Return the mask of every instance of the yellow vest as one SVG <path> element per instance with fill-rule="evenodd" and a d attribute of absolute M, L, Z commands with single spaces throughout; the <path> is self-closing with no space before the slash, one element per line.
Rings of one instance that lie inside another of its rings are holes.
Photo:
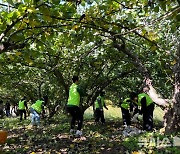
<path fill-rule="evenodd" d="M 104 104 L 104 97 L 100 96 L 98 96 L 95 102 L 95 106 L 96 110 L 98 108 L 103 108 Z"/>
<path fill-rule="evenodd" d="M 25 103 L 24 99 L 23 101 L 19 101 L 19 107 L 18 105 L 19 110 L 24 110 L 25 108 L 24 101 Z"/>
<path fill-rule="evenodd" d="M 138 95 L 138 104 L 142 104 L 141 103 L 142 98 L 146 97 L 146 106 L 149 106 L 152 102 L 153 104 L 153 100 L 149 97 L 150 96 L 145 93 L 142 93 Z"/>
<path fill-rule="evenodd" d="M 42 105 L 43 101 L 41 100 L 37 100 L 31 107 L 36 111 L 39 113 L 41 113 L 42 109 Z"/>
<path fill-rule="evenodd" d="M 80 95 L 77 90 L 78 85 L 74 83 L 70 86 L 69 95 L 68 101 L 67 105 L 71 105 L 78 106 L 79 108 L 80 100 Z"/>
<path fill-rule="evenodd" d="M 121 105 L 121 107 L 127 110 L 130 108 L 130 102 L 127 102 L 131 99 L 130 98 L 126 98 Z"/>

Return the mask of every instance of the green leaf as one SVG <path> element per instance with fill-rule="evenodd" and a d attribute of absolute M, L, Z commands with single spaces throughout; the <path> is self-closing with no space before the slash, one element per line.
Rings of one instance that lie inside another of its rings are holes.
<path fill-rule="evenodd" d="M 24 36 L 22 33 L 18 33 L 18 34 L 12 36 L 11 39 L 16 42 L 21 41 L 23 41 L 25 37 Z"/>
<path fill-rule="evenodd" d="M 157 48 L 157 46 L 153 45 L 155 46 L 151 46 L 150 50 L 153 51 L 155 51 Z"/>
<path fill-rule="evenodd" d="M 26 10 L 30 13 L 36 12 L 35 11 L 37 10 L 33 7 L 31 7 Z"/>
<path fill-rule="evenodd" d="M 53 3 L 57 5 L 60 4 L 60 0 L 52 0 Z"/>
<path fill-rule="evenodd" d="M 166 10 L 166 4 L 163 0 L 163 2 L 161 2 L 161 7 L 165 12 Z"/>
<path fill-rule="evenodd" d="M 154 11 L 158 13 L 159 11 L 159 6 L 156 6 L 154 9 Z"/>
<path fill-rule="evenodd" d="M 180 15 L 179 13 L 176 17 L 176 20 L 179 21 L 180 21 Z"/>
<path fill-rule="evenodd" d="M 82 1 L 81 4 L 83 6 L 85 6 L 85 1 Z"/>
<path fill-rule="evenodd" d="M 52 22 L 52 18 L 51 17 L 47 15 L 43 15 L 43 18 L 45 21 Z"/>
<path fill-rule="evenodd" d="M 8 3 L 14 6 L 14 4 L 12 0 L 7 0 Z"/>
<path fill-rule="evenodd" d="M 19 56 L 23 53 L 20 52 L 16 52 L 15 55 L 17 56 Z"/>
<path fill-rule="evenodd" d="M 45 15 L 50 15 L 50 12 L 48 8 L 46 7 L 40 7 L 40 11 Z"/>
<path fill-rule="evenodd" d="M 12 12 L 7 15 L 8 18 L 12 18 L 14 14 L 14 12 Z"/>

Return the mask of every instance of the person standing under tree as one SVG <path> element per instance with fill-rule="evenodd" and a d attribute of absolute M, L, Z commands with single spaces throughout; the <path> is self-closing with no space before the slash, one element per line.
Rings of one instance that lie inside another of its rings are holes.
<path fill-rule="evenodd" d="M 124 99 L 122 103 L 120 105 L 122 114 L 123 122 L 124 126 L 128 126 L 131 125 L 131 118 L 130 111 L 132 110 L 131 99 L 129 98 L 125 98 L 127 99 Z"/>
<path fill-rule="evenodd" d="M 25 100 L 25 96 L 23 99 L 19 101 L 18 108 L 20 116 L 20 121 L 22 121 L 23 114 L 24 114 L 24 118 L 26 121 L 26 110 L 28 110 L 27 104 Z"/>
<path fill-rule="evenodd" d="M 97 98 L 94 105 L 95 105 L 95 122 L 98 123 L 101 118 L 101 123 L 104 124 L 105 124 L 105 120 L 104 115 L 103 107 L 108 110 L 108 109 L 105 104 L 104 99 L 105 92 L 101 92 L 99 96 Z"/>
<path fill-rule="evenodd" d="M 77 120 L 78 124 L 77 130 L 75 135 L 77 136 L 81 136 L 82 134 L 81 127 L 82 129 L 83 119 L 83 114 L 80 108 L 80 90 L 78 84 L 79 79 L 78 76 L 73 76 L 72 80 L 73 82 L 73 83 L 70 87 L 69 92 L 69 96 L 67 104 L 67 111 L 71 116 L 72 117 L 70 125 L 70 133 L 72 133 L 76 130 L 74 130 L 75 128 L 75 124 Z"/>
<path fill-rule="evenodd" d="M 138 102 L 140 102 L 142 107 L 143 121 L 143 129 L 149 131 L 151 131 L 153 128 L 153 119 L 154 103 L 152 99 L 151 99 L 147 93 L 149 91 L 149 87 L 147 86 L 146 85 L 143 89 L 143 93 L 139 94 L 138 97 Z"/>
<path fill-rule="evenodd" d="M 10 115 L 10 103 L 8 102 L 6 102 L 5 107 L 6 112 L 6 116 L 9 117 Z"/>

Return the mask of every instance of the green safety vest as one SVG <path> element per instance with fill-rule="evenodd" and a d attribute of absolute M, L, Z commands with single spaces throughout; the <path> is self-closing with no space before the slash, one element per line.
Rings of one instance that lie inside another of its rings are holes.
<path fill-rule="evenodd" d="M 122 102 L 121 107 L 127 110 L 130 108 L 130 102 L 127 101 L 130 101 L 130 98 L 127 98 Z"/>
<path fill-rule="evenodd" d="M 96 110 L 98 108 L 103 108 L 104 104 L 104 97 L 100 96 L 98 96 L 95 102 L 95 106 Z"/>
<path fill-rule="evenodd" d="M 42 109 L 42 103 L 45 102 L 41 100 L 37 100 L 31 107 L 36 111 L 39 113 L 41 113 Z"/>
<path fill-rule="evenodd" d="M 25 103 L 24 99 L 23 101 L 19 101 L 19 107 L 18 105 L 19 110 L 24 110 L 25 108 L 24 101 Z"/>
<path fill-rule="evenodd" d="M 67 106 L 68 105 L 78 106 L 79 108 L 80 100 L 80 95 L 78 91 L 77 90 L 78 85 L 74 83 L 70 86 L 69 95 Z"/>
<path fill-rule="evenodd" d="M 150 96 L 145 93 L 142 93 L 138 95 L 138 104 L 142 104 L 141 103 L 142 98 L 146 97 L 146 106 L 148 106 L 153 103 L 153 100 L 149 97 Z"/>

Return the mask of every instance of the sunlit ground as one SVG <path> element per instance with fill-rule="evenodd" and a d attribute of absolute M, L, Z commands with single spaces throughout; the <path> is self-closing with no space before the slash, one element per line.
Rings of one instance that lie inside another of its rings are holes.
<path fill-rule="evenodd" d="M 163 112 L 160 108 L 156 108 L 154 114 L 155 128 L 156 128 L 154 132 L 146 132 L 137 136 L 133 137 L 124 138 L 122 134 L 123 129 L 121 115 L 121 109 L 117 107 L 108 106 L 109 110 L 105 110 L 106 125 L 97 125 L 94 123 L 92 107 L 85 112 L 83 130 L 83 137 L 79 138 L 69 134 L 69 119 L 66 115 L 62 114 L 56 116 L 50 121 L 42 121 L 41 127 L 37 128 L 31 127 L 29 119 L 23 122 L 19 122 L 19 118 L 6 118 L 4 125 L 4 129 L 8 131 L 8 137 L 7 142 L 3 145 L 1 145 L 1 153 L 10 153 L 8 154 L 17 153 L 32 153 L 30 154 L 41 153 L 114 153 L 161 153 L 180 153 L 179 147 L 173 147 L 175 146 L 167 147 L 157 147 L 156 141 L 153 146 L 152 143 L 148 143 L 143 147 L 139 147 L 139 139 L 141 138 L 150 141 L 151 138 L 155 139 L 159 138 L 161 141 L 165 137 L 171 140 L 173 136 L 165 136 L 161 134 L 159 130 L 162 126 L 162 122 Z M 1 118 L 0 122 L 1 126 L 3 121 Z M 137 126 L 141 125 L 140 121 Z"/>

